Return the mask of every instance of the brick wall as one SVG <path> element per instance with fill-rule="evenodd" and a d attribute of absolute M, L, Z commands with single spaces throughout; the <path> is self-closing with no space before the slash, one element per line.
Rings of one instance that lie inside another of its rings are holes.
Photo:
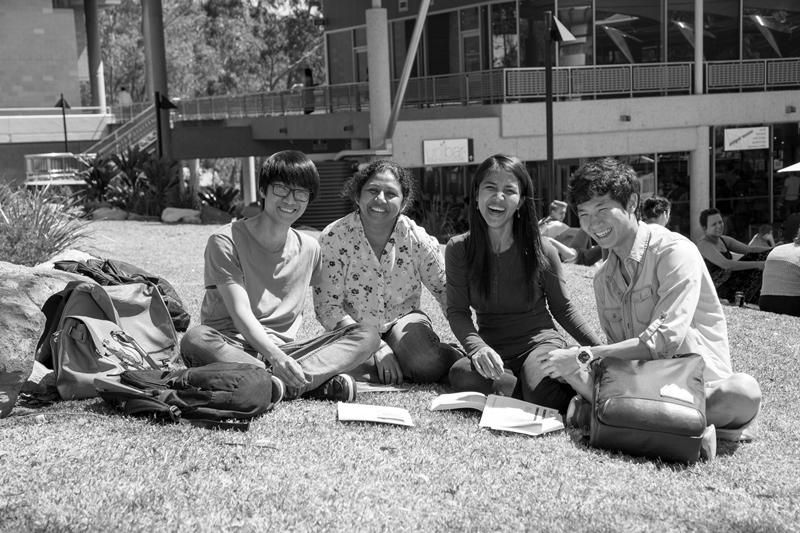
<path fill-rule="evenodd" d="M 0 108 L 19 107 L 53 107 L 62 92 L 71 106 L 80 106 L 80 97 L 78 75 L 78 55 L 76 32 L 76 15 L 73 9 L 54 9 L 52 0 L 1 0 L 0 5 L 0 82 Z"/>

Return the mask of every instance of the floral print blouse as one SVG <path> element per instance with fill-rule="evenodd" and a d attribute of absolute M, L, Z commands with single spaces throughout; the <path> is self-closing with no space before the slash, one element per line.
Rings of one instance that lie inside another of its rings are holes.
<path fill-rule="evenodd" d="M 321 249 L 321 264 L 319 282 L 314 289 L 314 302 L 317 318 L 327 330 L 331 330 L 348 315 L 357 322 L 375 326 L 383 333 L 389 330 L 395 321 L 410 312 L 420 308 L 421 290 L 423 285 L 432 293 L 444 311 L 446 307 L 446 295 L 444 258 L 438 241 L 408 217 L 401 214 L 380 258 L 376 256 L 366 237 L 359 214 L 354 212 L 332 223 L 324 229 L 319 238 Z"/>

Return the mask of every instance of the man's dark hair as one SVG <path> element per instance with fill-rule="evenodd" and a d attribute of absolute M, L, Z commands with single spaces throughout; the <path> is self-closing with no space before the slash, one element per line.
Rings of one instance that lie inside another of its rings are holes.
<path fill-rule="evenodd" d="M 701 227 L 704 229 L 707 227 L 707 221 L 710 215 L 721 214 L 720 210 L 716 208 L 710 208 L 703 210 L 700 214 L 699 219 Z"/>
<path fill-rule="evenodd" d="M 575 206 L 590 200 L 595 197 L 609 194 L 611 198 L 626 207 L 633 194 L 640 195 L 640 184 L 635 171 L 631 166 L 610 157 L 606 157 L 586 162 L 574 172 L 569 181 L 568 192 L 568 200 Z"/>
<path fill-rule="evenodd" d="M 671 202 L 666 198 L 658 196 L 650 197 L 644 200 L 642 204 L 642 215 L 645 220 L 654 219 L 671 210 Z"/>
<path fill-rule="evenodd" d="M 312 161 L 302 152 L 294 150 L 284 150 L 271 155 L 263 164 L 259 173 L 259 190 L 265 197 L 267 188 L 271 182 L 281 182 L 289 186 L 304 188 L 310 190 L 310 201 L 314 200 L 318 194 L 320 181 L 318 170 Z"/>

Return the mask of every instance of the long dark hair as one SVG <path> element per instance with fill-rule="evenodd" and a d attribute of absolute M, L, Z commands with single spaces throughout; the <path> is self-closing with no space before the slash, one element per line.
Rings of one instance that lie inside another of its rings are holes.
<path fill-rule="evenodd" d="M 538 218 L 535 207 L 533 182 L 523 163 L 516 157 L 500 154 L 496 154 L 483 161 L 477 169 L 473 178 L 471 208 L 469 212 L 469 235 L 466 240 L 468 261 L 470 265 L 470 279 L 477 284 L 480 294 L 487 296 L 489 289 L 489 262 L 492 253 L 488 233 L 488 226 L 477 206 L 479 186 L 485 177 L 494 171 L 505 171 L 516 177 L 520 184 L 520 208 L 514 216 L 512 232 L 517 249 L 521 256 L 529 289 L 533 289 L 536 283 L 539 267 L 549 268 L 549 264 L 542 252 L 542 246 L 538 224 Z"/>

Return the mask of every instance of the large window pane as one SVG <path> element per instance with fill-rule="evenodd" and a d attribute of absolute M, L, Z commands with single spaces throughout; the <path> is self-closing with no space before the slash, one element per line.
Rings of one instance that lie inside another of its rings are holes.
<path fill-rule="evenodd" d="M 343 31 L 328 34 L 328 62 L 329 66 L 328 71 L 331 84 L 336 84 L 349 83 L 354 81 L 353 62 L 353 52 L 352 31 Z"/>
<path fill-rule="evenodd" d="M 704 45 L 705 59 L 709 61 L 720 60 L 738 60 L 740 47 L 739 40 L 739 0 L 704 0 L 704 18 L 706 25 L 704 33 Z"/>
<path fill-rule="evenodd" d="M 662 61 L 661 48 L 661 2 L 633 2 L 626 0 L 596 0 L 596 59 L 598 64 L 657 62 Z"/>
<path fill-rule="evenodd" d="M 492 68 L 509 68 L 518 66 L 518 56 L 519 42 L 517 33 L 516 6 L 515 1 L 491 5 L 491 36 Z"/>
<path fill-rule="evenodd" d="M 557 66 L 581 66 L 593 64 L 592 42 L 594 25 L 592 19 L 591 0 L 560 0 L 557 17 L 562 24 L 572 33 L 576 40 L 571 42 L 563 42 L 559 44 L 559 54 Z"/>
<path fill-rule="evenodd" d="M 742 51 L 743 59 L 775 58 L 784 57 L 800 57 L 800 10 L 800 1 L 784 2 L 778 7 L 764 7 L 765 2 L 761 0 L 744 0 L 743 17 L 742 23 L 743 29 Z"/>
<path fill-rule="evenodd" d="M 694 61 L 694 42 L 695 38 L 694 23 L 694 0 L 669 0 L 668 5 L 667 36 L 667 61 L 679 62 Z"/>
<path fill-rule="evenodd" d="M 438 75 L 454 73 L 459 71 L 459 56 L 458 40 L 459 36 L 457 11 L 447 13 L 437 14 L 428 17 L 426 34 L 428 49 L 433 51 L 428 57 L 428 75 Z"/>

